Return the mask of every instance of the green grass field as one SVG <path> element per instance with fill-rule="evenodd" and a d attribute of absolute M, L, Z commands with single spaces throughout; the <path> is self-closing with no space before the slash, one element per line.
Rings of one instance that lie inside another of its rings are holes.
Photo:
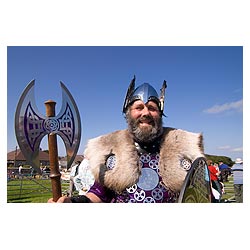
<path fill-rule="evenodd" d="M 229 176 L 228 180 L 230 181 L 224 183 L 225 194 L 222 195 L 221 203 L 222 201 L 222 203 L 227 202 L 234 202 L 234 191 L 233 180 L 233 176 Z"/>
<path fill-rule="evenodd" d="M 51 196 L 52 198 L 51 183 L 50 179 L 41 179 L 27 178 L 23 178 L 21 179 L 12 179 L 8 181 L 7 188 L 7 202 L 10 203 L 46 203 Z M 69 183 L 70 182 L 62 182 L 62 192 L 64 192 L 68 189 Z"/>
<path fill-rule="evenodd" d="M 7 202 L 10 203 L 47 203 L 48 199 L 52 197 L 51 186 L 50 179 L 43 179 L 25 178 L 20 179 L 12 179 L 8 181 L 7 190 Z M 229 202 L 234 202 L 234 198 L 233 177 L 229 176 L 229 182 L 224 182 L 225 188 L 225 194 L 223 194 L 221 201 L 222 203 Z M 65 193 L 69 186 L 69 182 L 62 182 L 62 193 Z"/>

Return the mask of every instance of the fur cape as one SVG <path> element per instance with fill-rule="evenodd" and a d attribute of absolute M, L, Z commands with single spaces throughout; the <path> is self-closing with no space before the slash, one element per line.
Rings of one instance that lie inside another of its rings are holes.
<path fill-rule="evenodd" d="M 126 130 L 120 130 L 115 132 L 89 140 L 84 155 L 89 161 L 91 169 L 96 181 L 97 181 L 106 187 L 118 193 L 122 192 L 127 188 L 137 183 L 141 173 L 141 167 L 139 163 L 139 156 L 137 151 L 131 134 Z M 183 159 L 187 160 L 191 163 L 198 157 L 204 157 L 203 150 L 203 139 L 202 134 L 194 133 L 167 127 L 169 128 L 164 128 L 164 131 L 161 142 L 160 149 L 159 172 L 166 187 L 174 192 L 180 192 L 182 186 L 187 173 L 187 171 L 182 167 L 181 162 Z M 116 155 L 116 161 L 114 169 L 108 169 L 106 166 L 106 161 L 110 155 Z"/>

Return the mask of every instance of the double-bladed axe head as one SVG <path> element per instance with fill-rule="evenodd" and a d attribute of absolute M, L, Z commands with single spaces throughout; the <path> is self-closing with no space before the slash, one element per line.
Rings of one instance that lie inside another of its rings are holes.
<path fill-rule="evenodd" d="M 20 98 L 16 109 L 15 118 L 15 130 L 17 141 L 22 152 L 25 157 L 27 162 L 39 172 L 40 172 L 40 163 L 39 159 L 40 143 L 43 137 L 51 133 L 56 133 L 61 137 L 66 147 L 67 159 L 67 168 L 69 168 L 73 162 L 77 153 L 80 144 L 81 134 L 81 128 L 80 115 L 76 104 L 72 96 L 64 84 L 61 81 L 62 97 L 62 106 L 59 114 L 54 117 L 47 117 L 39 112 L 36 106 L 34 95 L 34 87 L 35 81 L 33 80 L 27 85 Z"/>

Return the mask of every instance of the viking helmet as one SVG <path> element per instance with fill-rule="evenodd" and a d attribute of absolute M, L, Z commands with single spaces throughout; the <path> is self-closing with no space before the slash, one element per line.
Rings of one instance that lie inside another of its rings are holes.
<path fill-rule="evenodd" d="M 123 113 L 126 113 L 128 106 L 137 100 L 142 100 L 145 104 L 149 101 L 155 101 L 158 106 L 161 113 L 162 114 L 163 114 L 164 104 L 165 90 L 167 86 L 165 79 L 164 81 L 161 90 L 160 96 L 158 96 L 157 92 L 150 84 L 146 83 L 144 83 L 135 89 L 135 75 L 128 88 L 126 96 L 123 107 Z"/>

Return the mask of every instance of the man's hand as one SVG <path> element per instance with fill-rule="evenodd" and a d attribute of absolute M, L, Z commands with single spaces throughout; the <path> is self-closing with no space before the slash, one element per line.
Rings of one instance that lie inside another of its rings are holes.
<path fill-rule="evenodd" d="M 66 196 L 64 196 L 60 197 L 57 201 L 58 202 L 53 201 L 53 198 L 50 198 L 48 201 L 48 203 L 72 203 L 71 200 L 71 198 Z"/>

